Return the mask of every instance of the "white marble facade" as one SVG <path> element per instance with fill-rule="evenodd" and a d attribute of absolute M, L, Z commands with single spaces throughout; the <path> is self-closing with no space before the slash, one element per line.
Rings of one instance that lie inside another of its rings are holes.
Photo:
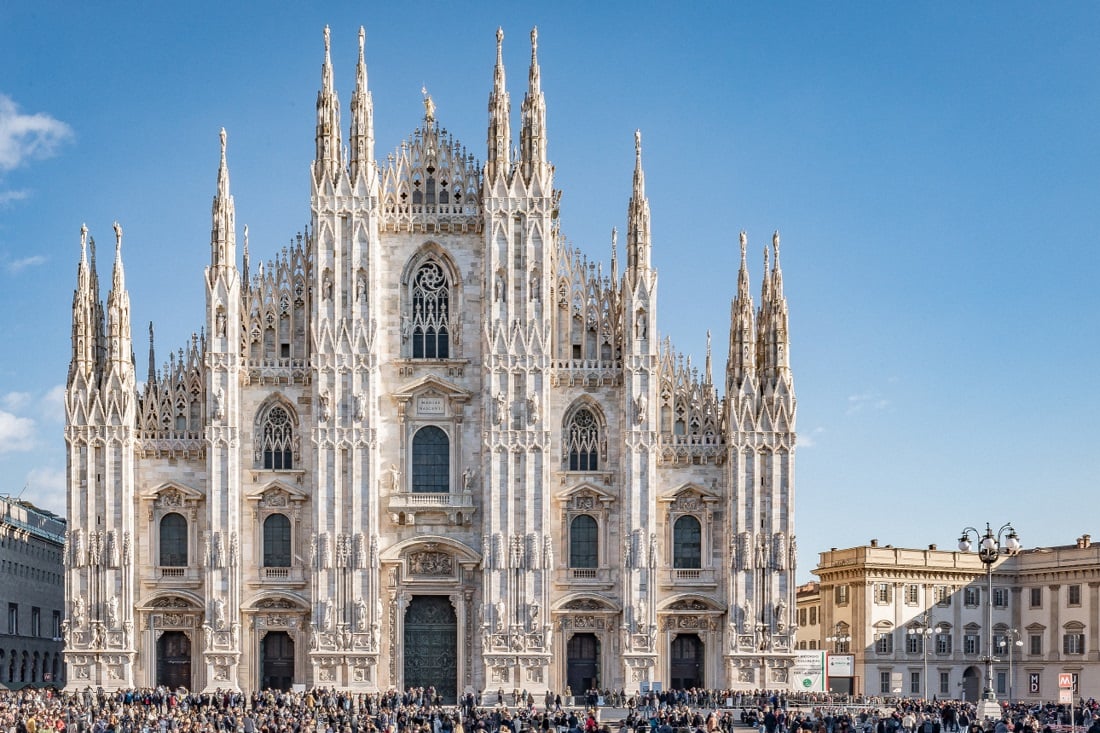
<path fill-rule="evenodd" d="M 498 30 L 484 163 L 444 129 L 428 96 L 419 126 L 392 153 L 376 159 L 362 32 L 347 137 L 343 133 L 326 28 L 311 180 L 312 225 L 268 263 L 251 262 L 247 229 L 237 231 L 223 130 L 201 333 L 157 366 L 150 326 L 148 377 L 136 381 L 119 225 L 109 296 L 100 301 L 93 239 L 82 230 L 67 397 L 70 529 L 67 552 L 68 680 L 81 688 L 180 683 L 193 689 L 324 684 L 368 691 L 423 683 L 429 669 L 447 694 L 480 689 L 562 690 L 587 684 L 636 690 L 643 682 L 733 688 L 784 687 L 793 648 L 795 406 L 777 233 L 766 250 L 759 301 L 750 294 L 745 241 L 728 324 L 731 345 L 724 375 L 715 384 L 709 347 L 701 370 L 658 337 L 657 290 L 639 133 L 622 262 L 614 235 L 607 269 L 563 243 L 547 139 L 535 34 L 516 147 Z"/>

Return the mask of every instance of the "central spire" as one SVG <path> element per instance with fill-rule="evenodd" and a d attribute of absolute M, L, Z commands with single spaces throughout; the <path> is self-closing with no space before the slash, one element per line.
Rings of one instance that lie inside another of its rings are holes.
<path fill-rule="evenodd" d="M 633 190 L 628 209 L 627 252 L 627 269 L 633 279 L 641 271 L 648 271 L 650 267 L 650 251 L 651 247 L 650 230 L 650 209 L 645 193 L 645 184 L 642 160 L 641 131 L 635 130 L 635 148 L 636 156 L 633 180 Z"/>
<path fill-rule="evenodd" d="M 359 54 L 356 72 L 356 84 L 351 103 L 352 123 L 350 136 L 351 152 L 350 166 L 352 179 L 356 179 L 360 172 L 366 173 L 374 158 L 373 104 L 371 94 L 368 88 L 364 49 L 365 45 L 365 29 L 361 26 L 359 30 Z"/>
<path fill-rule="evenodd" d="M 341 162 L 341 148 L 339 104 L 334 85 L 330 49 L 330 30 L 327 25 L 324 30 L 324 60 L 322 68 L 322 89 L 318 92 L 317 103 L 315 173 L 319 181 L 324 172 L 331 177 L 339 171 Z"/>
<path fill-rule="evenodd" d="M 531 57 L 528 90 L 522 105 L 521 152 L 521 167 L 524 178 L 529 182 L 534 175 L 542 175 L 546 170 L 547 157 L 546 152 L 547 143 L 545 130 L 546 122 L 546 112 L 545 101 L 541 89 L 540 72 L 537 56 L 538 31 L 536 26 L 531 32 Z"/>
<path fill-rule="evenodd" d="M 502 46 L 504 35 L 502 28 L 498 27 L 496 35 L 496 62 L 494 70 L 494 84 L 489 100 L 488 150 L 486 172 L 490 182 L 500 176 L 507 177 L 510 171 L 510 148 L 511 144 L 509 120 L 510 114 L 510 102 L 505 83 L 505 73 L 502 55 Z"/>

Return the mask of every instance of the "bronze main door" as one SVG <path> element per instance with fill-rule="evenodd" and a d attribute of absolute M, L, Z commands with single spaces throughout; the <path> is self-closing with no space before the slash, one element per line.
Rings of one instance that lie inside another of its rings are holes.
<path fill-rule="evenodd" d="M 262 670 L 261 689 L 290 690 L 294 677 L 294 642 L 286 631 L 268 632 L 262 643 Z"/>
<path fill-rule="evenodd" d="M 684 689 L 704 687 L 704 644 L 697 634 L 681 634 L 672 641 L 670 659 L 670 689 Z"/>
<path fill-rule="evenodd" d="M 192 687 L 191 674 L 191 656 L 190 641 L 186 634 L 180 631 L 168 631 L 163 633 L 157 642 L 156 677 L 156 685 L 174 689 L 182 687 L 189 689 Z"/>
<path fill-rule="evenodd" d="M 567 660 L 567 684 L 574 696 L 584 696 L 590 689 L 598 688 L 600 684 L 599 666 L 600 642 L 594 633 L 576 633 L 569 639 L 566 652 Z"/>
<path fill-rule="evenodd" d="M 450 601 L 446 596 L 413 596 L 405 613 L 403 639 L 404 665 L 404 687 L 434 687 L 446 704 L 455 704 L 457 695 L 457 617 Z"/>

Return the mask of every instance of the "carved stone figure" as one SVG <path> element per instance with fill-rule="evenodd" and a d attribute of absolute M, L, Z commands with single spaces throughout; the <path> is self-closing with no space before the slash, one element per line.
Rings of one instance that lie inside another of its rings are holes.
<path fill-rule="evenodd" d="M 226 605 L 224 600 L 220 598 L 214 600 L 213 607 L 213 626 L 218 630 L 224 629 L 226 621 Z"/>
<path fill-rule="evenodd" d="M 367 616 L 367 604 L 362 598 L 356 599 L 354 612 L 355 622 L 355 627 L 357 631 L 365 631 L 368 623 Z"/>
<path fill-rule="evenodd" d="M 106 611 L 108 628 L 113 629 L 117 627 L 118 621 L 119 602 L 117 596 L 112 596 L 107 602 L 106 607 Z"/>
<path fill-rule="evenodd" d="M 503 392 L 498 392 L 494 398 L 494 411 L 493 420 L 498 425 L 503 424 L 506 410 L 506 399 Z"/>
<path fill-rule="evenodd" d="M 505 626 L 505 607 L 503 601 L 498 600 L 494 605 L 494 615 L 495 629 L 496 633 L 502 633 Z"/>
<path fill-rule="evenodd" d="M 527 403 L 528 409 L 528 423 L 537 423 L 540 418 L 540 396 L 536 393 L 532 393 L 528 399 Z"/>
<path fill-rule="evenodd" d="M 475 472 L 473 468 L 468 465 L 462 473 L 462 483 L 463 491 L 469 493 L 472 489 L 475 476 Z"/>
<path fill-rule="evenodd" d="M 84 597 L 81 595 L 76 598 L 73 604 L 72 618 L 74 627 L 79 630 L 83 628 L 87 619 L 86 605 Z"/>
<path fill-rule="evenodd" d="M 390 482 L 390 489 L 394 492 L 401 492 L 401 473 L 396 464 L 391 463 L 389 468 Z"/>
<path fill-rule="evenodd" d="M 214 395 L 214 419 L 221 421 L 225 418 L 225 398 L 224 391 L 220 388 L 216 388 Z"/>
<path fill-rule="evenodd" d="M 646 418 L 646 414 L 648 403 L 647 397 L 644 393 L 640 393 L 635 400 L 634 422 L 638 424 L 644 424 Z"/>

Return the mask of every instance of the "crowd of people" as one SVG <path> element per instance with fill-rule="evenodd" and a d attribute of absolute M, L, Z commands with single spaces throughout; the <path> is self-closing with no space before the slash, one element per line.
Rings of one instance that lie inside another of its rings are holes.
<path fill-rule="evenodd" d="M 0 733 L 367 733 L 731 733 L 737 729 L 746 733 L 1061 733 L 1071 723 L 1069 706 L 1016 704 L 1003 706 L 999 720 L 978 720 L 972 703 L 904 698 L 856 700 L 819 694 L 791 696 L 778 692 L 744 692 L 709 690 L 650 691 L 643 693 L 591 690 L 580 696 L 547 693 L 539 705 L 528 692 L 498 693 L 486 699 L 471 692 L 446 705 L 433 688 L 365 694 L 334 690 L 193 693 L 162 688 L 106 692 L 90 689 L 75 692 L 35 689 L 0 692 Z M 1092 700 L 1079 700 L 1072 712 L 1076 729 L 1086 733 L 1100 733 L 1100 705 Z"/>

